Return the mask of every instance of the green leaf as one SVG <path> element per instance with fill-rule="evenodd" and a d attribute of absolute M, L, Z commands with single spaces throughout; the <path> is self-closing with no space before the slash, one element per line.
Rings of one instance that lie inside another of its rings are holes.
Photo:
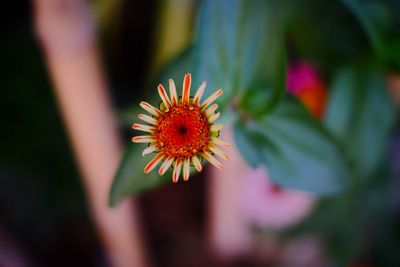
<path fill-rule="evenodd" d="M 384 50 L 383 57 L 385 66 L 386 66 L 391 69 L 391 71 L 398 73 L 400 73 L 400 37 L 398 34 L 398 36 L 392 39 L 387 39 L 384 45 Z"/>
<path fill-rule="evenodd" d="M 173 79 L 179 89 L 182 82 L 185 74 L 188 73 L 193 72 L 193 47 L 189 46 L 176 57 L 167 64 L 159 74 L 152 88 L 156 88 L 159 83 L 163 84 L 167 89 L 169 79 Z M 194 82 L 191 86 L 197 86 Z M 158 91 L 154 89 L 155 92 Z"/>
<path fill-rule="evenodd" d="M 262 163 L 262 149 L 258 145 L 259 143 L 264 141 L 260 138 L 254 133 L 248 130 L 243 122 L 237 121 L 234 125 L 234 141 L 245 160 L 251 167 L 255 168 Z"/>
<path fill-rule="evenodd" d="M 288 33 L 289 31 L 291 49 L 297 57 L 306 59 L 313 63 L 323 73 L 328 73 L 347 62 L 351 61 L 356 57 L 364 56 L 366 46 L 369 45 L 367 38 L 363 30 L 355 20 L 353 14 L 349 12 L 348 8 L 339 1 L 301 0 L 303 1 L 291 1 L 291 11 L 288 24 Z"/>
<path fill-rule="evenodd" d="M 382 159 L 383 153 L 387 144 L 389 132 L 393 124 L 394 116 L 393 105 L 388 94 L 385 78 L 383 74 L 372 69 L 364 70 L 354 67 L 347 67 L 340 70 L 337 74 L 334 80 L 326 114 L 325 122 L 330 129 L 345 146 L 348 154 L 354 164 L 354 169 L 358 175 L 364 176 L 369 175 L 374 171 Z"/>
<path fill-rule="evenodd" d="M 144 169 L 147 164 L 157 153 L 153 153 L 144 157 L 142 156 L 142 152 L 146 145 L 133 143 L 128 145 L 125 152 L 122 160 L 113 180 L 113 181 L 109 196 L 109 206 L 114 207 L 125 197 L 136 195 L 141 193 L 161 186 L 168 182 L 172 182 L 172 167 L 161 177 L 156 169 L 147 174 L 144 173 Z M 191 176 L 197 173 L 194 167 L 190 167 L 190 174 Z"/>
<path fill-rule="evenodd" d="M 225 0 L 217 1 L 205 0 L 201 10 L 195 47 L 195 60 L 197 68 L 196 77 L 207 80 L 210 88 L 222 88 L 226 91 L 222 102 L 225 103 L 232 98 L 240 98 L 247 91 L 256 88 L 264 88 L 270 93 L 265 101 L 275 101 L 284 90 L 281 73 L 285 63 L 285 49 L 283 39 L 283 14 L 282 6 L 275 1 L 256 0 L 252 1 L 238 0 Z"/>
<path fill-rule="evenodd" d="M 390 13 L 386 6 L 378 1 L 364 0 L 342 0 L 342 1 L 354 15 L 361 25 L 366 33 L 376 53 L 380 56 L 382 56 L 383 50 L 383 37 L 389 25 Z"/>
<path fill-rule="evenodd" d="M 342 152 L 338 144 L 323 127 L 321 123 L 315 119 L 311 115 L 298 100 L 286 95 L 284 100 L 269 114 L 258 120 L 247 120 L 245 131 L 239 127 L 235 128 L 235 134 L 246 135 L 241 139 L 236 139 L 236 142 L 243 140 L 253 140 L 247 142 L 243 150 L 243 144 L 236 143 L 245 158 L 249 159 L 249 153 L 257 152 L 258 161 L 253 159 L 252 163 L 261 163 L 260 165 L 266 166 L 271 178 L 278 184 L 288 187 L 312 192 L 318 194 L 330 194 L 339 191 L 346 183 L 346 179 L 348 176 L 348 168 Z M 252 139 L 255 135 L 258 139 Z"/>
<path fill-rule="evenodd" d="M 114 178 L 109 197 L 109 205 L 112 207 L 116 205 L 125 197 L 143 192 L 159 186 L 171 180 L 171 173 L 167 172 L 162 176 L 159 175 L 157 171 L 153 171 L 147 174 L 144 174 L 144 168 L 148 162 L 152 159 L 153 155 L 150 155 L 143 157 L 142 152 L 145 147 L 144 145 L 136 144 L 130 144 L 127 148 L 124 155 L 117 172 Z"/>

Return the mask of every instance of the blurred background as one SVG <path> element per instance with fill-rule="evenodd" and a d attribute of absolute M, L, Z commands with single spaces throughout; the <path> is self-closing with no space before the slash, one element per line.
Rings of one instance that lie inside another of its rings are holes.
<path fill-rule="evenodd" d="M 84 0 L 8 1 L 0 20 L 0 107 L 3 117 L 0 135 L 0 266 L 10 267 L 39 266 L 206 266 L 381 267 L 400 266 L 400 132 L 397 107 L 400 102 L 400 3 L 394 1 L 261 1 L 164 0 L 160 1 Z M 208 94 L 221 87 L 226 91 L 220 104 L 226 129 L 220 134 L 234 146 L 226 151 L 230 156 L 222 172 L 207 166 L 206 171 L 192 176 L 188 183 L 171 184 L 170 177 L 143 174 L 143 168 L 148 159 L 141 156 L 142 147 L 129 144 L 133 131 L 130 124 L 137 122 L 138 104 L 142 99 L 157 106 L 156 85 L 172 77 L 178 85 L 188 71 L 194 76 L 193 89 L 206 79 Z"/>

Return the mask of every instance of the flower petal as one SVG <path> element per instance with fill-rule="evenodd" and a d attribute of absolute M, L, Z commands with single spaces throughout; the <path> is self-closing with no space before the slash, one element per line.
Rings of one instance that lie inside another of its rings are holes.
<path fill-rule="evenodd" d="M 154 141 L 154 137 L 152 136 L 136 136 L 132 138 L 132 142 L 139 143 L 150 143 Z"/>
<path fill-rule="evenodd" d="M 198 89 L 194 97 L 193 102 L 193 103 L 197 105 L 200 101 L 206 87 L 206 81 L 203 81 L 199 88 Z"/>
<path fill-rule="evenodd" d="M 158 121 L 152 117 L 144 114 L 140 114 L 139 113 L 138 118 L 144 121 L 153 125 L 157 125 L 158 123 Z"/>
<path fill-rule="evenodd" d="M 222 89 L 218 89 L 218 90 L 205 100 L 201 105 L 202 108 L 205 108 L 213 102 L 219 97 L 223 94 L 223 90 Z"/>
<path fill-rule="evenodd" d="M 172 104 L 176 105 L 177 103 L 178 105 L 178 98 L 175 84 L 173 80 L 171 79 L 169 79 L 169 90 Z"/>
<path fill-rule="evenodd" d="M 229 147 L 232 145 L 228 143 L 217 137 L 212 137 L 211 139 L 212 143 L 215 143 L 213 144 L 219 145 L 223 147 Z"/>
<path fill-rule="evenodd" d="M 142 101 L 141 103 L 140 101 L 140 106 L 148 112 L 153 115 L 156 116 L 160 115 L 162 113 L 159 110 L 148 103 L 144 101 Z"/>
<path fill-rule="evenodd" d="M 162 175 L 169 169 L 175 159 L 174 157 L 169 157 L 171 158 L 168 158 L 164 161 L 159 170 L 159 174 Z"/>
<path fill-rule="evenodd" d="M 190 94 L 191 78 L 191 74 L 189 73 L 187 73 L 184 78 L 183 83 L 182 98 L 182 102 L 185 103 L 189 103 Z"/>
<path fill-rule="evenodd" d="M 220 112 L 219 112 L 217 113 L 216 113 L 212 115 L 208 118 L 208 121 L 210 124 L 216 121 L 220 116 Z"/>
<path fill-rule="evenodd" d="M 216 125 L 211 125 L 210 130 L 212 132 L 218 132 L 222 129 L 224 125 L 222 124 L 214 124 Z"/>
<path fill-rule="evenodd" d="M 228 159 L 228 158 L 227 154 L 220 150 L 220 149 L 213 145 L 210 145 L 209 147 L 210 151 L 211 151 L 220 157 L 226 160 Z"/>
<path fill-rule="evenodd" d="M 192 162 L 195 168 L 198 172 L 201 172 L 202 170 L 202 166 L 197 156 L 193 156 L 192 158 Z"/>
<path fill-rule="evenodd" d="M 136 123 L 135 122 L 132 126 L 133 129 L 147 132 L 152 133 L 154 132 L 154 127 L 147 125 Z"/>
<path fill-rule="evenodd" d="M 144 173 L 148 173 L 158 165 L 159 163 L 164 157 L 163 153 L 160 153 L 158 154 L 146 165 L 144 169 Z"/>
<path fill-rule="evenodd" d="M 213 113 L 214 115 L 214 113 L 217 109 L 218 108 L 218 104 L 214 104 L 210 106 L 206 111 L 206 113 L 205 111 L 207 117 L 210 117 Z"/>
<path fill-rule="evenodd" d="M 160 96 L 160 97 L 162 100 L 168 111 L 171 106 L 172 106 L 169 98 L 164 88 L 160 83 L 158 86 L 158 92 Z"/>
<path fill-rule="evenodd" d="M 207 152 L 203 152 L 203 155 L 206 160 L 219 169 L 221 169 L 223 167 L 222 163 L 221 163 L 214 157 L 209 153 Z"/>
<path fill-rule="evenodd" d="M 143 156 L 144 156 L 151 153 L 156 151 L 157 149 L 157 147 L 153 145 L 151 145 L 149 146 L 143 150 L 142 155 Z"/>
<path fill-rule="evenodd" d="M 187 158 L 184 160 L 183 167 L 183 179 L 184 181 L 188 181 L 189 180 L 190 170 L 190 160 L 191 159 Z"/>
<path fill-rule="evenodd" d="M 176 162 L 176 163 L 174 167 L 173 175 L 172 179 L 174 183 L 178 182 L 178 180 L 179 178 L 182 165 L 183 162 L 180 160 L 178 160 L 174 162 Z"/>

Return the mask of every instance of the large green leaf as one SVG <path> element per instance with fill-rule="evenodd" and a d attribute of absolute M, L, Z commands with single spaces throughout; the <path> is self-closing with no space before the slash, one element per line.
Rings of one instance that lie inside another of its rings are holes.
<path fill-rule="evenodd" d="M 148 174 L 144 174 L 144 168 L 148 162 L 152 159 L 152 154 L 145 157 L 142 156 L 142 151 L 146 146 L 138 144 L 130 144 L 127 148 L 114 179 L 110 193 L 109 200 L 109 205 L 114 206 L 125 197 L 145 191 L 161 185 L 171 180 L 171 173 L 168 172 L 162 176 L 159 175 L 157 171 L 153 171 Z"/>
<path fill-rule="evenodd" d="M 225 91 L 223 104 L 234 98 L 239 98 L 247 91 L 256 88 L 263 88 L 269 92 L 269 96 L 265 100 L 276 101 L 278 96 L 284 91 L 281 73 L 285 63 L 284 53 L 285 49 L 283 39 L 283 7 L 275 1 L 256 0 L 252 1 L 240 0 L 223 0 L 217 1 L 205 0 L 200 15 L 198 31 L 195 44 L 195 63 L 197 67 L 196 78 L 207 80 L 210 88 L 223 88 Z"/>
<path fill-rule="evenodd" d="M 345 145 L 347 152 L 352 160 L 354 169 L 358 175 L 364 176 L 372 173 L 378 165 L 382 157 L 394 117 L 393 105 L 390 99 L 387 91 L 385 78 L 383 74 L 373 70 L 364 70 L 354 67 L 348 67 L 340 70 L 335 77 L 333 84 L 325 120 L 327 125 L 331 130 L 341 141 Z"/>
<path fill-rule="evenodd" d="M 318 194 L 328 194 L 336 192 L 345 185 L 348 174 L 347 164 L 339 146 L 324 128 L 320 122 L 315 119 L 311 115 L 297 99 L 287 96 L 271 113 L 258 120 L 237 121 L 235 129 L 235 136 L 246 135 L 240 139 L 236 138 L 237 145 L 247 161 L 251 161 L 253 165 L 261 165 L 266 166 L 271 178 L 278 184 L 292 188 L 309 191 Z M 250 156 L 250 153 L 255 153 L 259 159 L 254 161 L 254 155 Z M 247 140 L 244 146 L 239 140 Z"/>

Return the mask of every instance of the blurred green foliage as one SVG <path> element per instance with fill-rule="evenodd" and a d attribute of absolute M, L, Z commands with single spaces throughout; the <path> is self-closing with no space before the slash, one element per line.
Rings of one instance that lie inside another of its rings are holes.
<path fill-rule="evenodd" d="M 326 113 L 325 122 L 331 131 L 341 142 L 345 146 L 347 155 L 351 160 L 352 168 L 356 177 L 366 177 L 374 173 L 381 162 L 387 147 L 387 143 L 394 119 L 395 111 L 387 89 L 384 73 L 371 68 L 356 66 L 349 67 L 345 66 L 341 69 L 339 69 L 333 80 L 329 104 Z"/>
<path fill-rule="evenodd" d="M 327 130 L 323 127 L 322 123 L 314 118 L 295 97 L 286 96 L 276 108 L 259 119 L 249 120 L 238 119 L 234 128 L 235 142 L 244 158 L 253 166 L 267 166 L 270 177 L 278 184 L 289 187 L 309 191 L 318 194 L 328 194 L 336 192 L 343 188 L 348 177 L 348 169 L 340 147 Z M 251 140 L 251 144 L 244 148 L 241 141 L 237 139 L 237 134 L 243 139 Z M 250 161 L 256 155 L 256 162 Z"/>
<path fill-rule="evenodd" d="M 378 195 L 389 190 L 386 186 L 390 177 L 385 160 L 390 132 L 393 126 L 395 110 L 388 94 L 385 74 L 389 71 L 398 71 L 400 66 L 399 45 L 399 4 L 392 1 L 317 1 L 313 0 L 283 1 L 206 0 L 202 2 L 199 14 L 196 34 L 192 44 L 184 52 L 165 68 L 157 81 L 165 84 L 169 77 L 181 82 L 184 73 L 191 72 L 194 79 L 192 83 L 195 88 L 203 79 L 208 81 L 208 94 L 218 88 L 223 88 L 225 93 L 219 104 L 225 122 L 233 125 L 235 143 L 250 166 L 266 166 L 274 182 L 285 187 L 304 190 L 320 195 L 340 193 L 321 203 L 322 212 L 316 211 L 317 218 L 328 211 L 338 217 L 338 223 L 330 226 L 340 228 L 344 223 L 340 218 L 348 219 L 369 192 L 371 183 L 377 182 L 380 175 L 385 172 L 386 182 L 381 191 L 372 193 Z M 298 58 L 307 58 L 319 68 L 331 90 L 328 100 L 326 116 L 322 121 L 312 116 L 299 101 L 285 93 L 286 65 Z M 159 186 L 169 180 L 154 174 L 144 177 L 143 168 L 147 160 L 142 159 L 140 145 L 133 144 L 129 147 L 118 171 L 110 194 L 111 204 L 115 205 L 123 197 Z M 124 116 L 125 120 L 131 123 L 135 120 L 136 112 Z M 337 239 L 338 246 L 346 242 L 346 235 Z M 353 207 L 345 205 L 353 196 L 356 200 Z M 360 219 L 372 215 L 364 208 L 365 214 L 360 214 Z M 158 98 L 154 92 L 153 105 L 158 105 Z M 325 233 L 334 233 L 335 229 L 328 229 Z M 371 209 L 372 214 L 379 213 L 377 209 Z M 354 251 L 342 249 L 353 255 Z M 362 234 L 354 229 L 353 234 Z"/>
<path fill-rule="evenodd" d="M 197 34 L 194 43 L 194 63 L 193 68 L 194 78 L 207 80 L 209 92 L 220 88 L 224 89 L 223 100 L 219 101 L 223 110 L 229 101 L 245 98 L 248 92 L 254 90 L 267 92 L 268 96 L 264 98 L 263 107 L 273 105 L 284 91 L 284 78 L 285 59 L 283 10 L 284 6 L 277 1 L 235 1 L 225 0 L 221 1 L 204 1 L 199 17 Z M 199 80 L 193 84 L 201 84 Z"/>
<path fill-rule="evenodd" d="M 235 118 L 240 114 L 236 107 L 232 110 L 232 101 L 244 99 L 254 90 L 268 94 L 264 102 L 256 109 L 258 116 L 270 109 L 279 101 L 284 92 L 284 84 L 285 52 L 283 34 L 284 27 L 283 12 L 283 6 L 272 1 L 256 1 L 252 2 L 240 1 L 205 1 L 202 6 L 200 12 L 196 37 L 191 47 L 164 71 L 160 81 L 165 81 L 169 78 L 174 78 L 177 83 L 182 80 L 183 74 L 189 72 L 193 73 L 193 86 L 200 85 L 201 80 L 207 80 L 207 89 L 205 95 L 212 93 L 214 89 L 223 88 L 225 92 L 219 105 L 227 121 L 226 114 L 231 114 Z M 136 179 L 135 173 L 140 173 L 135 171 L 130 174 L 118 172 L 113 183 L 119 183 L 120 180 L 127 180 Z M 110 199 L 120 199 L 121 191 L 112 190 Z M 128 192 L 134 193 L 138 192 L 134 186 L 124 189 L 124 196 Z M 141 173 L 144 165 L 139 167 Z M 242 106 L 249 102 L 243 101 Z M 120 168 L 125 168 L 123 163 Z M 133 157 L 141 156 L 137 154 Z"/>
<path fill-rule="evenodd" d="M 196 34 L 193 44 L 164 70 L 159 80 L 165 83 L 169 77 L 180 82 L 185 72 L 192 72 L 194 77 L 193 85 L 201 84 L 199 79 L 207 80 L 210 89 L 224 88 L 225 94 L 219 105 L 223 114 L 230 114 L 224 121 L 233 121 L 236 144 L 249 164 L 254 167 L 260 165 L 267 166 L 273 180 L 278 184 L 319 194 L 333 193 L 349 185 L 354 173 L 358 176 L 371 174 L 382 158 L 390 129 L 392 125 L 394 112 L 386 91 L 384 72 L 387 67 L 381 62 L 385 41 L 384 36 L 388 35 L 390 11 L 384 2 L 369 1 L 367 6 L 358 1 L 348 1 L 323 3 L 309 0 L 297 1 L 237 1 L 204 1 L 200 10 Z M 333 79 L 332 89 L 325 124 L 316 119 L 295 99 L 285 96 L 285 59 L 288 49 L 291 54 L 295 53 L 303 57 L 308 57 L 321 65 L 322 69 Z M 129 149 L 127 153 L 141 164 L 130 164 L 129 171 L 124 171 L 128 161 L 123 161 L 114 183 L 129 185 L 120 190 L 114 185 L 111 196 L 114 200 L 133 193 L 139 193 L 142 188 L 150 189 L 146 182 L 153 179 L 138 179 L 145 163 L 136 149 Z M 361 69 L 365 62 L 374 62 L 368 70 Z M 166 180 L 159 178 L 159 183 L 151 182 L 152 187 L 162 184 Z M 128 182 L 142 180 L 146 186 Z M 322 10 L 328 10 L 324 16 L 315 16 Z M 352 68 L 345 65 L 359 63 Z M 373 47 L 376 53 L 368 53 Z M 330 9 L 324 8 L 320 5 L 328 5 Z M 339 13 L 340 21 L 335 18 Z M 371 47 L 366 42 L 369 38 Z"/>
<path fill-rule="evenodd" d="M 293 234 L 315 233 L 325 242 L 334 266 L 346 266 L 356 259 L 365 259 L 379 266 L 398 266 L 400 262 L 398 249 L 399 233 L 394 216 L 394 179 L 389 168 L 388 147 L 396 112 L 388 93 L 386 74 L 400 71 L 400 2 L 395 0 L 353 0 L 331 1 L 303 0 L 267 1 L 224 0 L 218 1 L 204 0 L 200 8 L 195 38 L 188 48 L 162 71 L 156 82 L 166 84 L 171 77 L 179 84 L 185 73 L 192 72 L 194 80 L 192 84 L 195 88 L 203 79 L 208 81 L 208 94 L 220 87 L 226 92 L 219 103 L 224 122 L 233 125 L 235 144 L 251 167 L 266 166 L 274 182 L 285 187 L 299 189 L 329 197 L 322 197 L 314 213 L 304 222 L 286 233 Z M 299 101 L 285 93 L 286 66 L 300 58 L 309 60 L 317 67 L 330 90 L 325 117 L 320 120 L 312 116 Z M 161 178 L 157 174 L 143 175 L 143 168 L 148 160 L 141 157 L 141 145 L 134 144 L 129 146 L 114 181 L 110 196 L 111 204 L 115 205 L 124 197 L 160 186 L 170 179 L 168 173 Z M 124 112 L 123 121 L 129 124 L 136 120 L 137 111 Z M 149 96 L 156 106 L 160 101 L 155 93 Z"/>

